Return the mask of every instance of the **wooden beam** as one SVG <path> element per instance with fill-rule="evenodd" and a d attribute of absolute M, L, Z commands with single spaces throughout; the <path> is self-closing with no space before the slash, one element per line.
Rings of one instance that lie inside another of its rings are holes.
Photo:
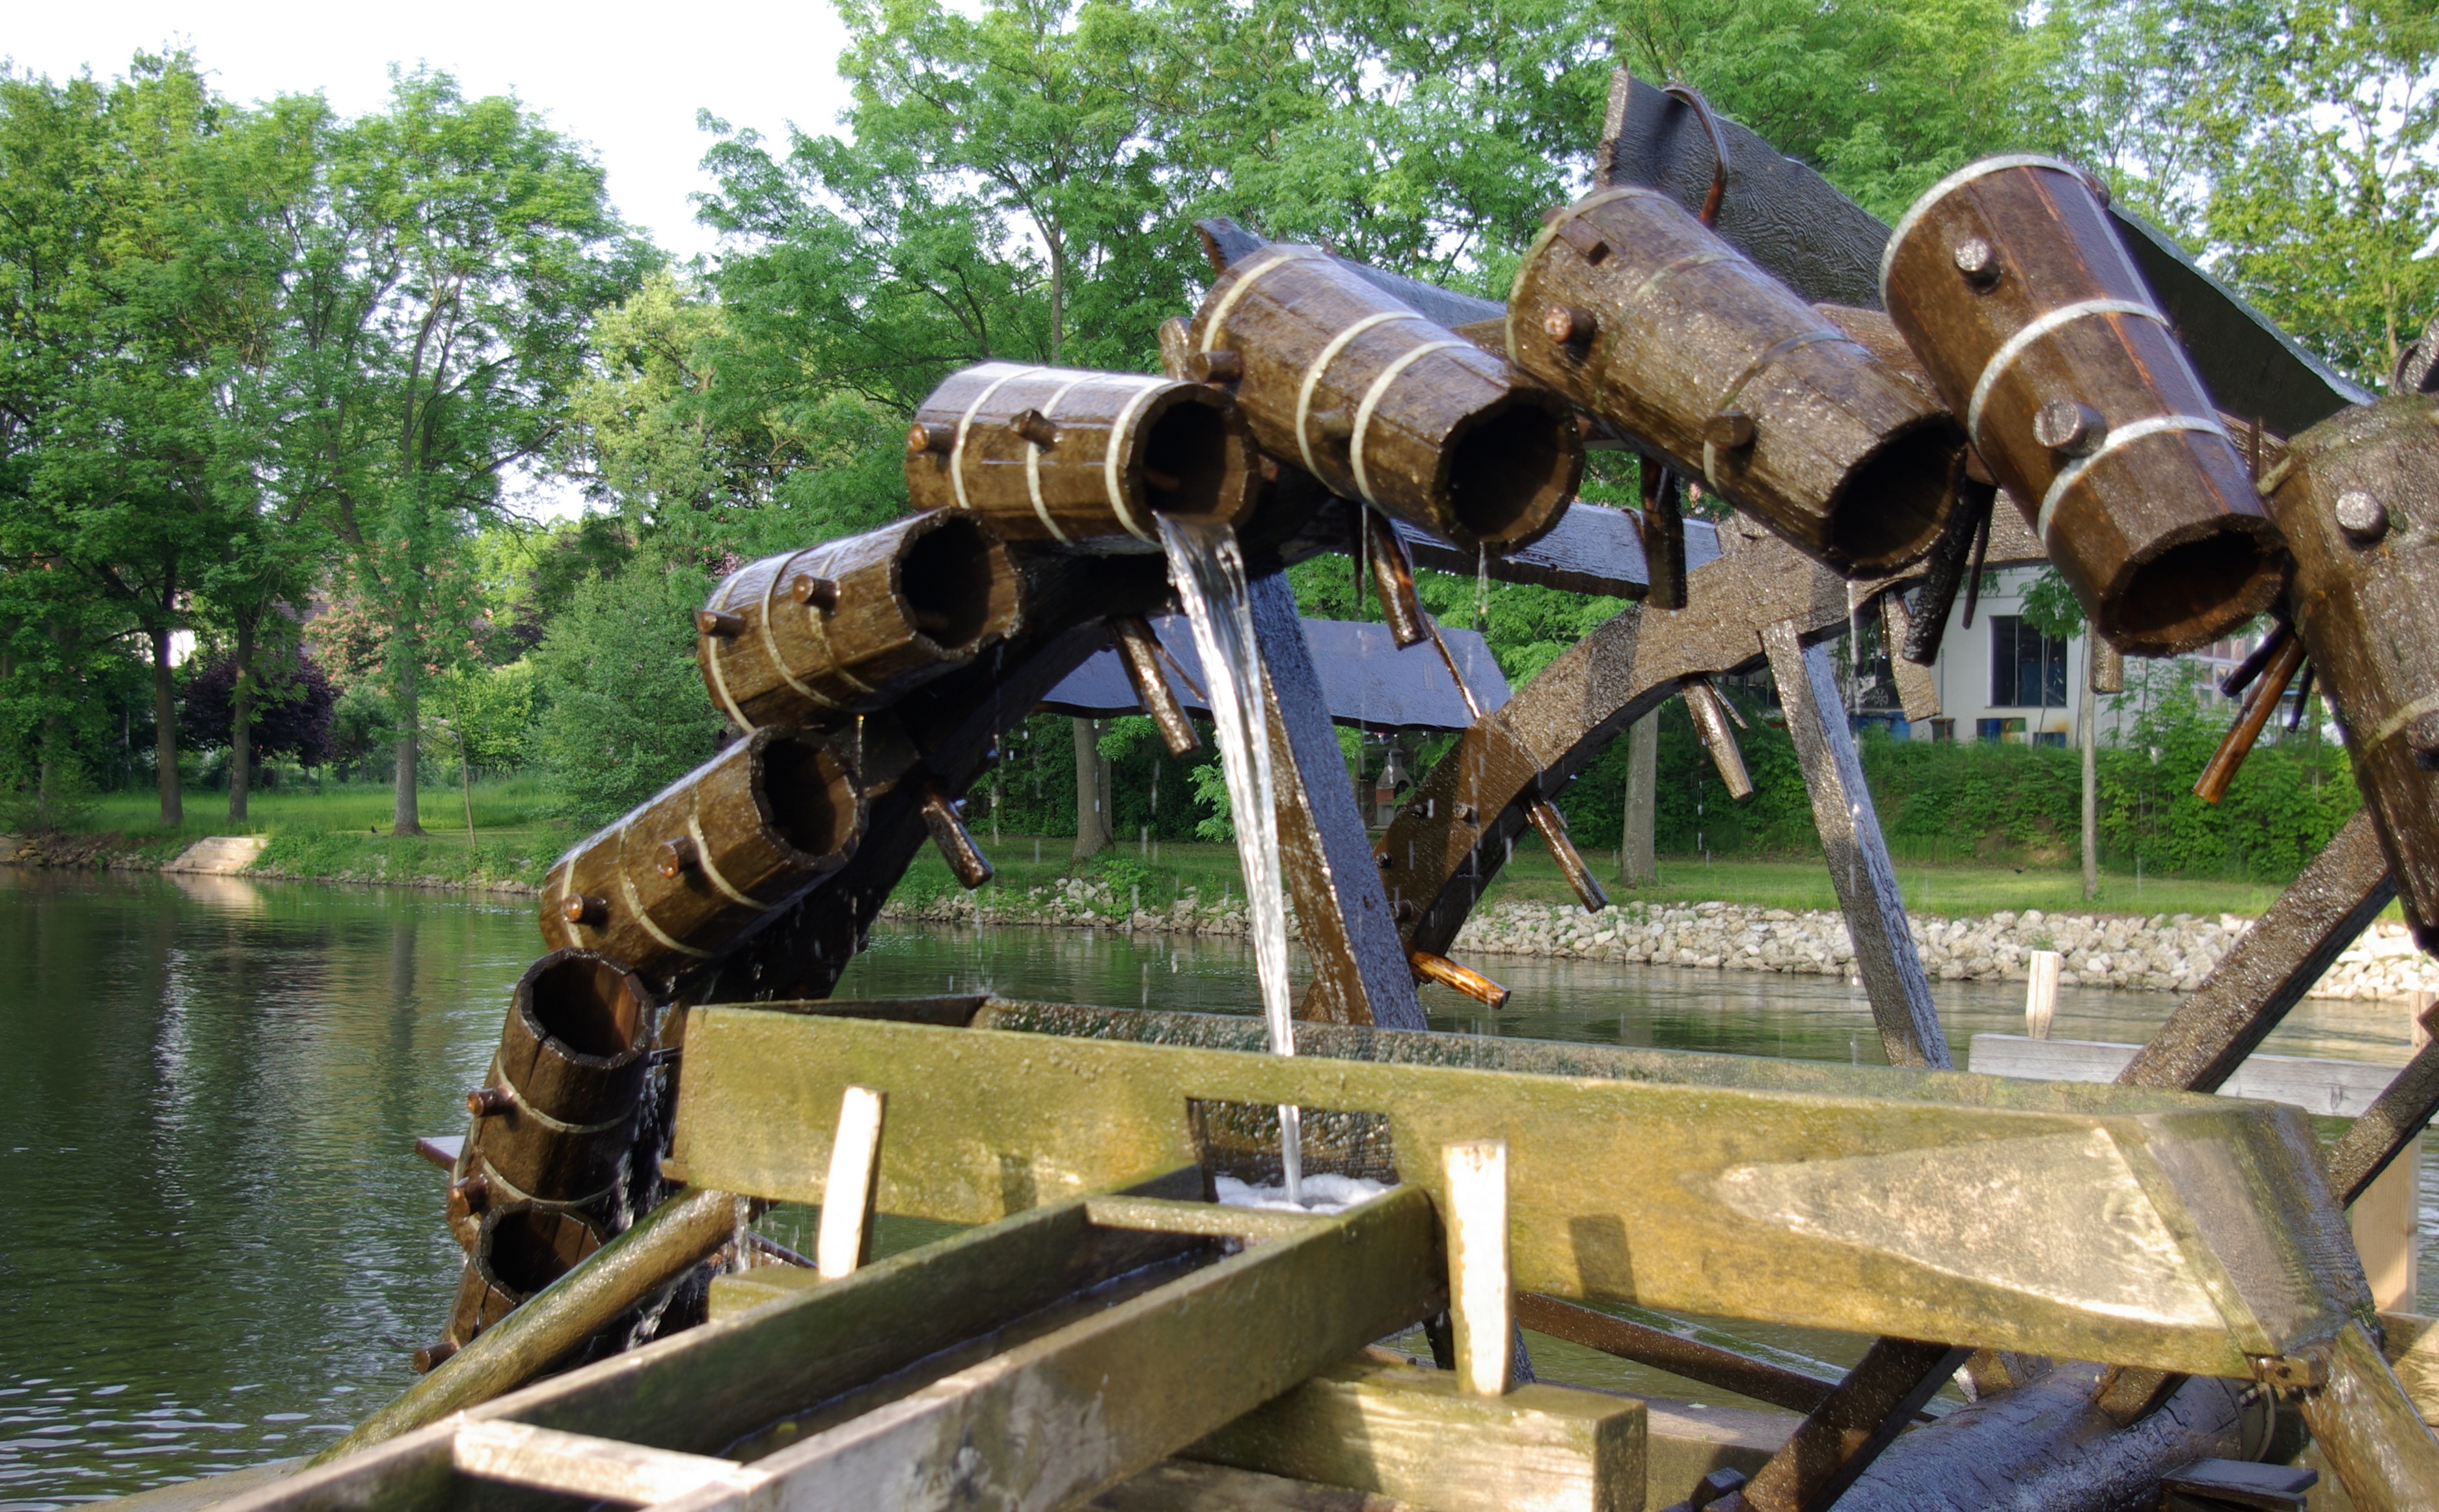
<path fill-rule="evenodd" d="M 1451 1373 L 1359 1359 L 1326 1368 L 1301 1386 L 1221 1429 L 1185 1452 L 1195 1459 L 1374 1493 L 1444 1512 L 1634 1512 L 1644 1504 L 1646 1408 L 1640 1399 L 1561 1386 L 1529 1383 L 1495 1398 L 1466 1393 Z"/>
<path fill-rule="evenodd" d="M 2291 1109 L 2145 1090 L 2048 1086 L 1973 1076 L 1569 1046 L 1514 1046 L 1469 1038 L 1315 1026 L 1294 1058 L 1190 1047 L 1259 1029 L 1250 1021 L 1010 1005 L 990 1021 L 1169 1042 L 818 1019 L 737 1006 L 695 1010 L 676 1138 L 695 1179 L 801 1202 L 821 1201 L 828 1110 L 846 1083 L 886 1088 L 901 1106 L 881 1168 L 882 1209 L 969 1223 L 1114 1183 L 1126 1171 L 1195 1161 L 1188 1099 L 1366 1112 L 1386 1117 L 1400 1180 L 1444 1196 L 1438 1149 L 1496 1127 L 1508 1143 L 1514 1285 L 1555 1295 L 2230 1376 L 2330 1332 L 2363 1294 L 2359 1272 L 2303 1236 L 2337 1232 L 2307 1120 Z M 1484 1068 L 1508 1058 L 1576 1073 L 1539 1076 Z M 2210 1195 L 2230 1188 L 2262 1193 L 2259 1204 L 2230 1205 Z M 2062 1231 L 2093 1236 L 2072 1248 L 2033 1240 Z"/>
<path fill-rule="evenodd" d="M 1049 1512 L 1135 1474 L 1282 1393 L 1331 1361 L 1419 1320 L 1440 1305 L 1430 1202 L 1409 1188 L 1312 1224 L 1302 1234 L 1258 1244 L 1143 1294 L 1088 1313 L 1079 1320 L 754 1462 L 765 1483 L 756 1491 L 711 1490 L 670 1503 L 672 1512 L 754 1507 L 755 1512 L 808 1512 L 851 1505 L 871 1512 L 936 1507 L 951 1498 L 965 1503 Z"/>
<path fill-rule="evenodd" d="M 764 1481 L 763 1476 L 731 1460 L 651 1449 L 625 1442 L 555 1432 L 507 1420 L 465 1423 L 453 1439 L 453 1467 L 460 1473 L 483 1480 L 638 1506 L 656 1504 L 712 1487 L 748 1491 Z"/>
<path fill-rule="evenodd" d="M 1120 1484 L 1088 1503 L 1096 1512 L 1420 1512 L 1405 1503 L 1362 1491 L 1183 1460 L 1169 1460 Z"/>
<path fill-rule="evenodd" d="M 2345 1060 L 2254 1054 L 2243 1061 L 2217 1090 L 2224 1095 L 2288 1104 L 2318 1116 L 2357 1117 L 2369 1109 L 2397 1074 L 2397 1066 Z M 1977 1073 L 2029 1079 L 2084 1082 L 2114 1082 L 2144 1047 L 2131 1044 L 2071 1040 L 2036 1040 L 2015 1035 L 1977 1034 L 1970 1039 L 1970 1064 Z"/>

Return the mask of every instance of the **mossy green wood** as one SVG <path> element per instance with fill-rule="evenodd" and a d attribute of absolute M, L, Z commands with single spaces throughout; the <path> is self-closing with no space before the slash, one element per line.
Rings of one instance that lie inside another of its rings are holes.
<path fill-rule="evenodd" d="M 1431 1206 L 1421 1191 L 1403 1188 L 1236 1254 L 1142 1294 L 1127 1298 L 753 1463 L 771 1482 L 753 1491 L 708 1490 L 667 1504 L 671 1512 L 827 1512 L 843 1507 L 899 1512 L 954 1504 L 1024 1512 L 1052 1512 L 1139 1472 L 1274 1397 L 1334 1361 L 1445 1306 Z"/>
<path fill-rule="evenodd" d="M 689 1026 L 677 1147 L 695 1182 L 804 1202 L 820 1201 L 830 1112 L 849 1082 L 888 1090 L 898 1113 L 881 1166 L 882 1209 L 972 1223 L 1108 1185 L 1118 1173 L 1193 1158 L 1185 1105 L 1195 1098 L 1386 1114 L 1402 1180 L 1436 1191 L 1441 1146 L 1490 1135 L 1509 1141 L 1516 1286 L 1558 1295 L 2227 1376 L 2249 1375 L 2247 1356 L 2279 1355 L 2330 1335 L 2368 1294 L 2312 1153 L 2309 1125 L 2292 1110 L 2163 1092 L 2003 1084 L 1996 1078 L 1878 1068 L 1790 1066 L 1738 1058 L 1532 1048 L 1515 1058 L 1565 1061 L 1566 1076 L 1390 1060 L 1502 1058 L 1477 1039 L 1344 1028 L 1302 1038 L 1295 1058 L 1100 1038 L 923 1026 L 735 1007 L 699 1009 Z M 1203 1032 L 1189 1017 L 1007 1007 L 979 1019 L 1175 1041 Z"/>
<path fill-rule="evenodd" d="M 1494 1398 L 1466 1395 L 1453 1373 L 1358 1359 L 1333 1366 L 1194 1446 L 1186 1456 L 1266 1473 L 1379 1493 L 1439 1512 L 1638 1512 L 1645 1493 L 1645 1406 L 1640 1400 L 1562 1386 L 1531 1383 Z"/>

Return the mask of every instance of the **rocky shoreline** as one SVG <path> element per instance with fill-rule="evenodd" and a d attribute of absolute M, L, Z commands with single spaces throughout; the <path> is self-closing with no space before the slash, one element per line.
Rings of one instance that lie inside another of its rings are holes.
<path fill-rule="evenodd" d="M 1492 905 L 1469 921 L 1451 949 L 1455 956 L 1531 955 L 1700 969 L 1851 976 L 1855 959 L 1843 916 L 1833 912 L 1756 908 L 1726 903 L 1648 904 L 1628 901 L 1594 916 L 1571 904 L 1504 903 Z M 1914 916 L 1910 924 L 1927 973 L 1935 981 L 2022 981 L 2031 951 L 2055 950 L 2062 953 L 2061 986 L 2185 992 L 2197 987 L 2253 922 L 2238 916 L 2053 914 L 2031 910 L 1964 918 Z M 1242 935 L 1247 909 L 1242 897 L 1206 903 L 1190 894 L 1166 908 L 1131 908 L 1109 884 L 1072 879 L 1020 895 L 998 891 L 945 895 L 917 904 L 896 899 L 882 909 L 882 918 L 909 921 L 1118 929 L 1188 934 Z M 2419 952 L 2400 923 L 2380 922 L 2338 959 L 2309 994 L 2321 998 L 2399 998 L 2439 990 L 2439 963 Z"/>

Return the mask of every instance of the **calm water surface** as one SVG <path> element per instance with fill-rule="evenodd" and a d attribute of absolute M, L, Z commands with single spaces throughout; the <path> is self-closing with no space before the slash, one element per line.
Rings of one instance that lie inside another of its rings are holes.
<path fill-rule="evenodd" d="M 441 1175 L 410 1152 L 416 1136 L 462 1129 L 462 1098 L 496 1043 L 508 987 L 538 950 L 528 902 L 405 891 L 1 870 L 0 1023 L 0 1512 L 52 1508 L 312 1450 L 413 1380 L 406 1355 L 436 1334 L 461 1259 L 441 1227 Z M 1495 957 L 1476 962 L 1515 990 L 1510 1010 L 1494 1017 L 1438 988 L 1425 989 L 1434 1029 L 1870 1062 L 1881 1059 L 1861 990 L 1831 980 Z M 1252 957 L 1240 944 L 1078 931 L 879 931 L 840 993 L 881 996 L 988 988 L 1027 997 L 1202 1011 L 1254 1012 Z M 2397 1062 L 2410 1054 L 2402 1008 L 2329 1004 L 2299 1009 L 2270 1049 Z M 2173 1006 L 2165 996 L 2065 990 L 2056 1035 L 2136 1041 Z M 2021 1032 L 2021 987 L 1949 984 L 1936 990 L 1959 1058 L 1972 1032 Z M 1835 1358 L 1837 1342 L 1785 1332 L 1773 1341 Z M 2424 1311 L 2439 1285 L 2439 1250 L 2426 1249 Z"/>

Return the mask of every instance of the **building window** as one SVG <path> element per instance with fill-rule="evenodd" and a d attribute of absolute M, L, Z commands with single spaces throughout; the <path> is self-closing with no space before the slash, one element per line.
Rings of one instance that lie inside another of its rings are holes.
<path fill-rule="evenodd" d="M 1953 718 L 1934 718 L 1930 722 L 1932 734 L 1931 738 L 1934 741 L 1952 742 L 1955 738 L 1955 721 Z"/>
<path fill-rule="evenodd" d="M 1991 622 L 1992 668 L 1990 704 L 1999 707 L 2065 707 L 2068 683 L 2067 642 L 2039 634 L 2021 615 L 1993 615 Z"/>

